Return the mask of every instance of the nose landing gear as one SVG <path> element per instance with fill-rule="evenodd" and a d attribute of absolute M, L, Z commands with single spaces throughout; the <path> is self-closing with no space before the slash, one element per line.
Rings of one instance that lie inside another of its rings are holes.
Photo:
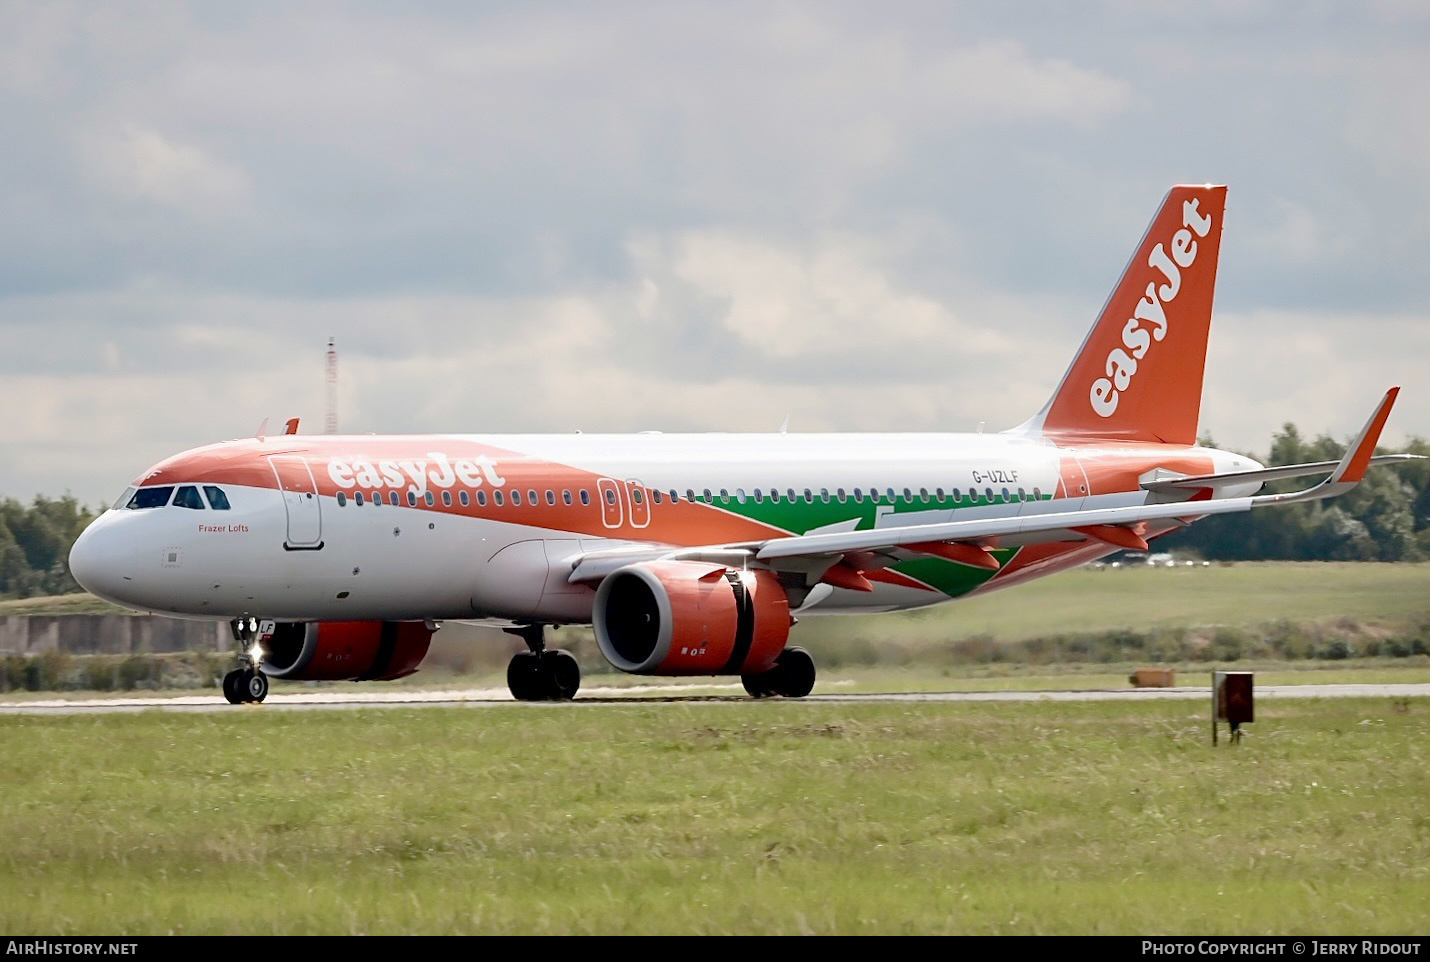
<path fill-rule="evenodd" d="M 230 621 L 230 627 L 238 652 L 241 666 L 226 674 L 222 683 L 223 694 L 230 704 L 240 704 L 250 702 L 261 703 L 267 696 L 269 689 L 268 677 L 261 671 L 263 651 L 260 641 L 260 623 L 250 616 Z"/>

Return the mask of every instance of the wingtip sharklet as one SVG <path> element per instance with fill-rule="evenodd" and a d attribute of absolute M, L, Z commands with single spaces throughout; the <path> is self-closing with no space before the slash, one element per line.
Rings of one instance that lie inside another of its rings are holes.
<path fill-rule="evenodd" d="M 1355 441 L 1347 450 L 1340 463 L 1330 477 L 1328 483 L 1356 484 L 1363 480 L 1376 446 L 1400 390 L 1400 386 L 1393 386 L 1386 393 Z"/>

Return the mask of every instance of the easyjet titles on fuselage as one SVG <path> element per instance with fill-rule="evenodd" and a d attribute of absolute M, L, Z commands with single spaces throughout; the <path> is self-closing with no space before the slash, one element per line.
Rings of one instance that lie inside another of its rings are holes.
<path fill-rule="evenodd" d="M 451 459 L 444 452 L 427 452 L 427 459 L 384 459 L 370 460 L 359 457 L 330 459 L 328 463 L 328 477 L 341 489 L 364 488 L 409 488 L 419 495 L 425 494 L 429 484 L 436 488 L 449 488 L 458 483 L 475 489 L 485 483 L 497 487 L 505 486 L 505 481 L 490 458 L 485 456 Z"/>
<path fill-rule="evenodd" d="M 1165 305 L 1175 299 L 1181 287 L 1181 273 L 1195 262 L 1198 246 L 1194 237 L 1204 239 L 1212 226 L 1212 216 L 1200 214 L 1198 198 L 1182 202 L 1182 227 L 1171 238 L 1171 254 L 1159 243 L 1149 255 L 1147 265 L 1160 271 L 1166 280 L 1159 286 L 1155 280 L 1149 282 L 1143 295 L 1122 331 L 1122 347 L 1113 349 L 1107 356 L 1105 369 L 1107 376 L 1093 381 L 1089 397 L 1093 412 L 1106 419 L 1117 410 L 1120 393 L 1128 388 L 1138 369 L 1138 361 L 1145 357 L 1153 341 L 1162 342 L 1168 329 Z M 1150 331 L 1142 326 L 1143 321 L 1151 325 Z"/>

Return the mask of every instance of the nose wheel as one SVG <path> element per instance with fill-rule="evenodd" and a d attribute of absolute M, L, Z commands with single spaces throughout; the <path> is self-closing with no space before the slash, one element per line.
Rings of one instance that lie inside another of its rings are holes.
<path fill-rule="evenodd" d="M 222 691 L 229 704 L 262 703 L 269 693 L 269 680 L 261 669 L 264 652 L 258 642 L 259 624 L 256 619 L 246 617 L 233 620 L 230 624 L 232 634 L 237 647 L 240 666 L 225 675 L 222 684 Z"/>
<path fill-rule="evenodd" d="M 269 684 L 267 676 L 261 671 L 249 668 L 238 668 L 225 675 L 222 685 L 226 700 L 232 704 L 240 704 L 250 702 L 262 702 L 268 694 Z"/>

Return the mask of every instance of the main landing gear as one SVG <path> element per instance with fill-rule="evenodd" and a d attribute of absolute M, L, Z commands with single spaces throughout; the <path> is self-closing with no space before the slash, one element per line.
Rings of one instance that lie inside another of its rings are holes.
<path fill-rule="evenodd" d="M 507 675 L 508 685 L 513 697 L 521 701 L 561 701 L 573 699 L 580 686 L 580 669 L 574 657 L 568 651 L 557 649 L 545 649 L 543 625 L 526 625 L 516 628 L 505 628 L 507 632 L 521 637 L 530 650 L 514 655 L 508 667 Z"/>
<path fill-rule="evenodd" d="M 757 674 L 740 676 L 746 692 L 753 697 L 760 698 L 776 695 L 800 699 L 810 694 L 814 685 L 816 673 L 814 661 L 807 651 L 799 647 L 790 647 L 785 649 L 776 657 L 774 666 L 767 671 Z"/>
<path fill-rule="evenodd" d="M 267 676 L 261 671 L 262 649 L 255 641 L 258 634 L 258 621 L 249 617 L 235 619 L 229 623 L 238 652 L 241 666 L 226 674 L 222 683 L 223 694 L 229 703 L 262 702 L 268 694 L 269 684 Z"/>

